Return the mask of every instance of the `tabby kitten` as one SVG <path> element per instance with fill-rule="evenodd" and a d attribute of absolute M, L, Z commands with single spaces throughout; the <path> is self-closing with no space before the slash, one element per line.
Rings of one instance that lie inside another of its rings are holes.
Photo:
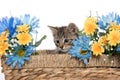
<path fill-rule="evenodd" d="M 78 35 L 79 34 L 77 34 L 79 30 L 77 26 L 73 23 L 71 23 L 67 26 L 58 27 L 48 26 L 51 30 L 54 38 L 54 42 L 57 48 L 56 51 L 59 53 L 65 53 L 66 52 L 71 48 L 72 44 L 72 40 L 76 38 Z"/>

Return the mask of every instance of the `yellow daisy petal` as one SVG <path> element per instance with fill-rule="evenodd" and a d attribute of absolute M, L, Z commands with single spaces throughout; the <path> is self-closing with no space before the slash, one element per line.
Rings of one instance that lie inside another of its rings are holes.
<path fill-rule="evenodd" d="M 8 50 L 9 44 L 7 43 L 0 43 L 0 57 L 7 52 L 5 51 Z"/>
<path fill-rule="evenodd" d="M 110 25 L 110 29 L 108 30 L 120 30 L 120 25 L 117 25 L 116 22 L 112 22 Z"/>
<path fill-rule="evenodd" d="M 19 33 L 17 36 L 18 41 L 20 45 L 28 45 L 32 40 L 32 38 L 30 34 L 28 33 Z"/>
<path fill-rule="evenodd" d="M 98 41 L 101 45 L 106 45 L 108 42 L 106 34 L 105 36 L 100 37 Z"/>
<path fill-rule="evenodd" d="M 109 43 L 111 46 L 116 46 L 119 42 L 120 44 L 120 32 L 117 30 L 112 30 L 108 35 L 108 39 Z"/>
<path fill-rule="evenodd" d="M 93 35 L 95 31 L 95 29 L 99 28 L 98 27 L 96 23 L 97 21 L 98 20 L 93 17 L 88 17 L 85 22 L 84 25 L 84 31 L 86 34 L 87 35 L 91 35 L 92 34 Z"/>
<path fill-rule="evenodd" d="M 7 30 L 3 32 L 0 34 L 0 42 L 4 42 L 8 41 L 8 37 L 9 33 Z"/>
<path fill-rule="evenodd" d="M 102 55 L 103 52 L 104 54 L 104 49 L 101 45 L 100 43 L 96 42 L 92 45 L 93 56 L 94 55 L 99 56 L 97 55 Z"/>
<path fill-rule="evenodd" d="M 25 25 L 21 25 L 17 27 L 17 31 L 20 32 L 29 32 L 30 27 L 28 25 L 24 24 Z"/>

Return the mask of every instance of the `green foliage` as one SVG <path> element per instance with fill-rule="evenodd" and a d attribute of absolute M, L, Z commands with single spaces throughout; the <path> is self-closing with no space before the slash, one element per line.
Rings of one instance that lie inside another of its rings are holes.
<path fill-rule="evenodd" d="M 38 47 L 44 39 L 46 39 L 47 36 L 45 34 L 39 41 L 35 42 L 35 47 Z"/>

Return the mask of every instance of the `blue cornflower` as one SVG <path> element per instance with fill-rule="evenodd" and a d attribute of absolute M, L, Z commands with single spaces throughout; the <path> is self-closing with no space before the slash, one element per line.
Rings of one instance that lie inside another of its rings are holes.
<path fill-rule="evenodd" d="M 12 69 L 13 68 L 17 67 L 15 66 L 18 65 L 18 68 L 21 69 L 23 65 L 25 62 L 25 61 L 29 61 L 30 59 L 31 54 L 34 52 L 35 48 L 35 47 L 31 45 L 27 46 L 20 46 L 18 45 L 15 49 L 15 50 L 14 54 L 13 52 L 11 56 L 10 54 L 6 57 L 8 57 L 6 61 L 7 66 L 8 65 L 12 65 Z"/>
<path fill-rule="evenodd" d="M 100 28 L 100 29 L 104 30 L 108 28 L 110 24 L 110 23 L 115 22 L 116 22 L 117 25 L 120 24 L 120 16 L 118 14 L 111 12 L 113 13 L 109 13 L 109 14 L 104 16 L 103 14 L 102 17 L 101 16 L 98 20 L 98 24 Z"/>
<path fill-rule="evenodd" d="M 90 49 L 89 45 L 90 39 L 90 38 L 85 36 L 84 34 L 83 36 L 79 36 L 77 39 L 73 40 L 73 45 L 69 51 L 67 52 L 73 57 L 79 58 L 79 60 L 83 60 L 86 65 L 88 64 L 88 60 L 91 56 L 92 55 Z"/>
<path fill-rule="evenodd" d="M 30 31 L 37 32 L 35 29 L 36 28 L 40 27 L 39 26 L 39 19 L 35 18 L 37 17 L 33 17 L 31 18 L 29 14 L 24 14 L 26 15 L 22 16 L 21 17 L 22 24 L 25 24 L 30 26 Z"/>
<path fill-rule="evenodd" d="M 3 17 L 1 21 L 0 22 L 0 34 L 7 29 L 7 24 L 8 26 L 7 21 L 8 23 L 7 19 L 8 19 L 6 16 L 4 19 Z"/>
<path fill-rule="evenodd" d="M 8 18 L 7 17 L 3 17 L 1 21 L 0 22 L 0 33 L 4 31 L 4 30 L 8 30 L 10 34 L 9 33 L 9 38 L 11 38 L 14 34 L 16 31 L 16 26 L 20 24 L 20 20 L 19 22 L 16 18 L 12 17 Z"/>
<path fill-rule="evenodd" d="M 119 45 L 116 49 L 117 52 L 120 52 L 120 47 Z"/>

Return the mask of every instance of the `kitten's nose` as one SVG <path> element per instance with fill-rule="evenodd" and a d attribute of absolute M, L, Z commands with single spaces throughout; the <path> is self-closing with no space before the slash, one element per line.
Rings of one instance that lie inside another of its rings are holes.
<path fill-rule="evenodd" d="M 59 47 L 61 48 L 62 49 L 63 49 L 63 45 Z"/>

